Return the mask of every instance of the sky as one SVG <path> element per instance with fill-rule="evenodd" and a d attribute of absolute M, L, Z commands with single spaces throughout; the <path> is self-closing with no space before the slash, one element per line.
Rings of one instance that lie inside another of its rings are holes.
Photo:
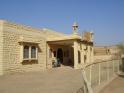
<path fill-rule="evenodd" d="M 8 20 L 13 22 L 30 26 L 37 28 L 48 28 L 53 30 L 67 34 L 72 34 L 72 26 L 74 22 L 78 22 L 79 27 L 78 31 L 80 34 L 85 31 L 90 31 L 94 32 L 94 44 L 97 45 L 113 45 L 115 44 L 124 42 L 124 0 L 0 0 L 0 19 Z"/>

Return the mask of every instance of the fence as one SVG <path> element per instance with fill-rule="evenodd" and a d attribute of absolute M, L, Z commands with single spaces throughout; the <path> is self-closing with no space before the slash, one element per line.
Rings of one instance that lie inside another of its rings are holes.
<path fill-rule="evenodd" d="M 122 63 L 121 60 L 117 59 L 118 60 L 113 60 L 98 62 L 91 63 L 89 64 L 85 64 L 82 68 L 83 83 L 84 83 L 83 87 L 78 90 L 77 93 L 91 93 L 96 92 L 96 88 L 98 91 L 100 88 L 101 87 L 108 82 L 114 77 L 115 77 L 115 74 L 119 72 L 121 64 Z"/>

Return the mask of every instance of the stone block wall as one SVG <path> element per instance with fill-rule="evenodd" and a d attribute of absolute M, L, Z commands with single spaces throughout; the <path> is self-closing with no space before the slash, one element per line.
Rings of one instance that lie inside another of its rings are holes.
<path fill-rule="evenodd" d="M 4 21 L 0 20 L 0 75 L 4 74 L 3 73 L 3 22 Z"/>
<path fill-rule="evenodd" d="M 78 51 L 80 51 L 81 55 L 81 62 L 82 63 L 78 64 L 78 68 L 82 68 L 82 64 L 89 63 L 93 62 L 94 60 L 94 49 L 92 44 L 89 44 L 81 43 L 81 46 L 80 43 L 78 43 Z M 85 57 L 86 55 L 86 60 L 83 59 L 85 59 L 84 55 Z"/>
<path fill-rule="evenodd" d="M 95 62 L 104 61 L 111 60 L 112 59 L 112 55 L 96 55 L 98 56 L 94 56 L 94 60 Z"/>
<path fill-rule="evenodd" d="M 4 22 L 3 37 L 3 49 L 2 49 L 0 48 L 2 50 L 3 50 L 3 53 L 0 54 L 3 54 L 3 59 L 4 60 L 0 61 L 3 65 L 2 68 L 3 66 L 3 73 L 7 73 L 16 72 L 38 71 L 46 69 L 46 41 L 44 37 L 43 39 L 43 34 L 42 34 L 38 31 L 31 31 L 30 29 L 26 29 L 20 28 L 17 26 L 13 27 L 15 26 L 12 24 L 10 24 L 6 22 Z M 20 57 L 22 56 L 21 51 L 24 51 L 22 50 L 21 50 L 21 46 L 19 42 L 20 42 L 20 37 L 23 37 L 25 42 L 38 42 L 38 62 L 36 64 L 28 63 L 30 64 L 26 63 L 28 64 L 22 64 L 23 60 L 22 61 Z M 1 35 L 0 38 L 2 38 Z"/>
<path fill-rule="evenodd" d="M 48 29 L 42 29 L 42 33 L 44 34 L 46 39 L 50 39 L 58 37 L 61 38 L 59 37 L 67 36 L 67 35 L 62 33 L 56 32 L 52 30 Z"/>

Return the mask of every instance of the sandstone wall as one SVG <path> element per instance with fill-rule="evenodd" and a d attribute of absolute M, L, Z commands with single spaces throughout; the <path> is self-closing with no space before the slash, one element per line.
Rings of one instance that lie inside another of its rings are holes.
<path fill-rule="evenodd" d="M 42 35 L 43 33 L 46 39 L 51 39 L 57 37 L 62 37 L 67 35 L 65 34 L 64 34 L 57 32 L 54 31 L 49 29 L 42 29 Z"/>
<path fill-rule="evenodd" d="M 94 47 L 94 53 L 96 56 L 103 55 L 107 55 L 108 53 L 108 49 L 110 48 L 102 46 L 100 47 Z"/>
<path fill-rule="evenodd" d="M 0 75 L 4 74 L 3 73 L 3 21 L 0 20 Z"/>
<path fill-rule="evenodd" d="M 46 41 L 44 37 L 42 36 L 44 35 L 39 33 L 41 32 L 35 31 L 28 29 L 19 28 L 18 26 L 13 26 L 15 25 L 5 22 L 4 21 L 3 37 L 3 45 L 4 43 L 3 48 L 3 69 L 4 73 L 16 72 L 33 71 L 37 71 L 41 70 L 46 69 Z M 21 51 L 24 51 L 22 50 L 21 50 L 21 46 L 19 42 L 20 42 L 20 38 L 22 38 L 23 36 L 24 41 L 29 42 L 36 42 L 40 43 L 38 45 L 38 62 L 36 64 L 28 63 L 30 64 L 26 63 L 28 64 L 22 64 L 23 60 L 20 57 L 22 56 Z"/>
<path fill-rule="evenodd" d="M 78 45 L 78 50 L 80 51 L 81 55 L 81 64 L 78 64 L 78 68 L 81 68 L 82 66 L 82 64 L 89 63 L 93 62 L 94 60 L 94 52 L 93 45 L 85 44 L 83 43 L 81 44 L 82 48 L 80 48 L 80 42 Z M 84 55 L 85 57 L 86 55 L 86 61 L 85 59 Z"/>
<path fill-rule="evenodd" d="M 111 60 L 112 59 L 112 55 L 100 55 L 98 56 L 94 56 L 94 61 L 102 61 Z"/>

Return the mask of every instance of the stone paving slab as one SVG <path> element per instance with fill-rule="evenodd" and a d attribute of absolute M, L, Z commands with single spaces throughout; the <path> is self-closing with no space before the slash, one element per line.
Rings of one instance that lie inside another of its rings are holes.
<path fill-rule="evenodd" d="M 100 92 L 101 93 L 124 93 L 124 74 L 120 75 L 118 75 L 120 76 L 115 79 Z"/>
<path fill-rule="evenodd" d="M 79 70 L 74 70 L 73 68 L 67 67 L 63 67 L 61 68 L 57 68 L 45 71 L 37 72 L 32 72 L 20 73 L 16 73 L 8 75 L 0 76 L 0 93 L 77 93 L 75 92 L 84 85 L 82 85 L 83 83 L 81 73 L 81 71 Z"/>

